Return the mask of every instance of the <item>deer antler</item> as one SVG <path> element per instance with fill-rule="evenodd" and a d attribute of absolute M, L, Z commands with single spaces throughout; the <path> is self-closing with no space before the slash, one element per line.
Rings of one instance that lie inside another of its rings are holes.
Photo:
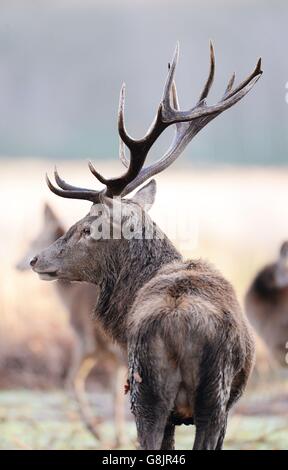
<path fill-rule="evenodd" d="M 93 174 L 106 188 L 102 191 L 98 191 L 79 188 L 68 184 L 55 171 L 55 178 L 58 185 L 61 189 L 54 187 L 47 176 L 47 182 L 50 190 L 62 197 L 86 199 L 95 202 L 99 201 L 99 194 L 105 194 L 110 197 L 121 195 L 123 197 L 131 192 L 145 181 L 168 167 L 174 162 L 197 133 L 217 116 L 237 103 L 251 90 L 262 74 L 261 65 L 261 59 L 259 59 L 255 68 L 251 75 L 233 89 L 235 74 L 233 74 L 227 86 L 223 97 L 217 104 L 208 106 L 206 100 L 213 82 L 215 69 L 215 57 L 212 43 L 210 43 L 210 71 L 206 82 L 197 104 L 188 111 L 180 111 L 174 77 L 179 54 L 179 48 L 177 44 L 171 65 L 169 68 L 162 99 L 155 118 L 147 133 L 143 138 L 138 140 L 134 139 L 127 133 L 124 121 L 125 85 L 122 86 L 120 94 L 118 120 L 118 129 L 120 138 L 119 151 L 120 160 L 127 167 L 127 171 L 120 177 L 107 179 L 98 172 L 90 161 L 89 168 Z M 156 162 L 145 168 L 144 166 L 148 153 L 152 146 L 165 129 L 175 123 L 176 131 L 172 144 L 166 153 Z M 130 154 L 130 161 L 126 157 L 124 144 L 128 147 Z"/>

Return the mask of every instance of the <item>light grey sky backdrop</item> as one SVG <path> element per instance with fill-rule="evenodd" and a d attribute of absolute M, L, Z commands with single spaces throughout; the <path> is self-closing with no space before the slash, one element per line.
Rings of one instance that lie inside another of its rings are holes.
<path fill-rule="evenodd" d="M 258 57 L 262 55 L 264 75 L 255 88 L 243 101 L 208 125 L 188 148 L 182 161 L 200 164 L 286 164 L 288 160 L 288 107 L 285 96 L 288 91 L 285 86 L 288 81 L 288 2 L 261 0 L 179 0 L 175 1 L 161 0 L 140 1 L 98 0 L 0 0 L 0 156 L 20 157 L 33 156 L 49 158 L 118 158 L 118 140 L 116 121 L 120 85 L 125 80 L 127 86 L 126 115 L 128 131 L 137 137 L 142 136 L 151 122 L 161 95 L 167 69 L 177 38 L 180 42 L 181 50 L 177 81 L 182 108 L 187 108 L 194 104 L 208 73 L 209 55 L 208 41 L 212 38 L 216 52 L 216 78 L 209 102 L 213 103 L 221 96 L 232 71 L 236 71 L 236 79 L 241 80 L 252 71 Z M 167 148 L 172 132 L 167 132 L 153 149 L 152 156 L 157 157 Z"/>

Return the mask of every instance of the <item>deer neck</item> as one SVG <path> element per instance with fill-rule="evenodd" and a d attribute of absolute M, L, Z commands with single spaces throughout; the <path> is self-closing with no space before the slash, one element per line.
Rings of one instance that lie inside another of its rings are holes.
<path fill-rule="evenodd" d="M 120 346 L 126 348 L 127 342 L 126 329 L 127 318 L 131 307 L 140 288 L 156 275 L 157 271 L 163 266 L 175 260 L 180 260 L 182 257 L 166 236 L 162 239 L 121 241 L 123 245 L 115 258 L 111 258 L 110 263 L 107 263 L 106 275 L 101 283 L 99 300 L 95 310 L 95 316 L 101 323 L 106 332 L 110 334 L 114 340 L 118 342 Z"/>

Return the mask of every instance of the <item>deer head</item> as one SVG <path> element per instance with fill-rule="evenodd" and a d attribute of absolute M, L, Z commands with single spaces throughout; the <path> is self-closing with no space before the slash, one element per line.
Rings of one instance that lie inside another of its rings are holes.
<path fill-rule="evenodd" d="M 174 76 L 180 48 L 177 45 L 164 88 L 163 96 L 151 127 L 142 139 L 136 140 L 127 133 L 124 122 L 125 84 L 121 89 L 119 106 L 118 125 L 120 140 L 119 157 L 127 169 L 121 177 L 107 179 L 98 172 L 89 161 L 89 168 L 93 175 L 104 185 L 104 189 L 99 191 L 72 186 L 64 181 L 55 168 L 55 178 L 58 188 L 46 177 L 48 186 L 52 192 L 61 197 L 87 200 L 93 203 L 89 214 L 70 228 L 66 234 L 37 256 L 32 259 L 31 266 L 42 278 L 47 280 L 60 279 L 100 282 L 108 271 L 112 277 L 115 266 L 115 256 L 120 270 L 122 263 L 131 263 L 131 246 L 138 242 L 138 256 L 143 254 L 144 240 L 138 235 L 143 234 L 143 219 L 154 239 L 161 239 L 153 253 L 154 258 L 168 252 L 167 240 L 147 215 L 147 209 L 153 204 L 156 188 L 153 180 L 144 187 L 131 199 L 124 198 L 140 185 L 172 164 L 198 132 L 217 116 L 237 103 L 250 91 L 261 75 L 261 60 L 259 60 L 252 74 L 233 89 L 235 77 L 234 73 L 228 84 L 222 98 L 216 105 L 207 105 L 206 100 L 214 78 L 215 62 L 213 47 L 210 43 L 210 71 L 202 92 L 196 105 L 187 111 L 180 110 Z M 168 151 L 155 163 L 145 166 L 147 156 L 152 146 L 165 129 L 173 125 L 175 126 L 175 136 Z M 130 159 L 126 157 L 125 146 L 130 150 Z M 119 237 L 110 237 L 115 228 Z M 133 232 L 133 238 L 123 235 L 129 233 Z M 99 227 L 101 227 L 102 234 L 99 238 Z"/>
<path fill-rule="evenodd" d="M 43 217 L 42 226 L 37 236 L 30 242 L 28 247 L 22 258 L 18 261 L 16 265 L 16 269 L 20 271 L 25 271 L 30 269 L 30 261 L 33 256 L 43 250 L 50 245 L 65 233 L 64 227 L 58 217 L 49 205 L 46 203 L 43 208 Z"/>

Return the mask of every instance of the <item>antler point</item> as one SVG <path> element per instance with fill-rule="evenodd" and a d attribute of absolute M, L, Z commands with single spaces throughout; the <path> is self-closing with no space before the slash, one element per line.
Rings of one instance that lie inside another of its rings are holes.
<path fill-rule="evenodd" d="M 263 70 L 261 70 L 262 60 L 261 56 L 258 60 L 256 68 L 256 71 L 260 74 L 264 73 L 263 72 Z"/>
<path fill-rule="evenodd" d="M 179 40 L 176 41 L 175 54 L 176 58 L 178 59 L 180 49 L 180 45 Z"/>
<path fill-rule="evenodd" d="M 125 82 L 123 82 L 120 90 L 120 102 L 122 103 L 125 98 L 126 85 Z"/>
<path fill-rule="evenodd" d="M 210 51 L 210 56 L 212 61 L 215 62 L 215 52 L 212 40 L 210 39 L 209 43 Z"/>
<path fill-rule="evenodd" d="M 47 172 L 45 174 L 45 179 L 47 184 L 49 188 L 53 185 L 52 184 Z"/>

